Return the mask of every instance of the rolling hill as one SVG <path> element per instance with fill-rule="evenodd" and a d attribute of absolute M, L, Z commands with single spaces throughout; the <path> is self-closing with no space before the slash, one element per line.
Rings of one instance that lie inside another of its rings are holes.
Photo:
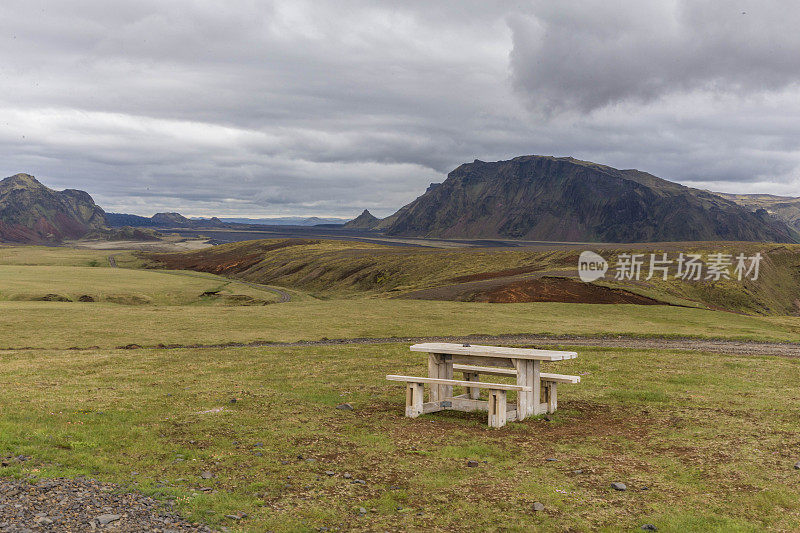
<path fill-rule="evenodd" d="M 492 238 L 584 242 L 638 242 L 723 240 L 734 241 L 800 242 L 800 235 L 785 223 L 762 209 L 754 211 L 712 193 L 680 185 L 637 170 L 621 170 L 568 157 L 522 156 L 507 161 L 485 162 L 477 160 L 454 169 L 442 184 L 428 189 L 423 195 L 375 226 L 389 235 L 449 238 Z"/>

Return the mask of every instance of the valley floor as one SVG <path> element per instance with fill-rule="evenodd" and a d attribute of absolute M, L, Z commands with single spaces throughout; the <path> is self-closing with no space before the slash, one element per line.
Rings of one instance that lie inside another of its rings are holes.
<path fill-rule="evenodd" d="M 792 531 L 800 529 L 800 419 L 797 414 L 800 397 L 800 317 L 754 316 L 685 307 L 551 303 L 500 304 L 348 297 L 324 299 L 292 288 L 290 302 L 274 303 L 267 292 L 211 274 L 183 275 L 109 267 L 106 252 L 87 250 L 0 249 L 0 465 L 0 477 L 24 480 L 85 476 L 140 491 L 172 506 L 190 520 L 238 531 L 391 530 L 619 531 L 653 523 L 660 531 Z M 412 338 L 453 337 L 487 340 L 491 343 L 575 349 L 578 359 L 546 364 L 550 371 L 581 375 L 582 383 L 559 389 L 559 412 L 492 430 L 485 425 L 485 414 L 443 412 L 412 419 L 403 418 L 404 390 L 384 379 L 387 373 L 426 374 L 426 361 L 408 350 Z M 72 301 L 31 300 L 47 294 L 59 294 Z M 265 300 L 257 305 L 223 295 Z M 84 293 L 98 297 L 92 302 L 76 301 Z M 624 492 L 610 488 L 617 481 L 628 486 Z"/>

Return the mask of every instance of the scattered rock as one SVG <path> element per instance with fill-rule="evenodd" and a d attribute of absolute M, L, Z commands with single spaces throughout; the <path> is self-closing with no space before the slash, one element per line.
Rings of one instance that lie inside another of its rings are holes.
<path fill-rule="evenodd" d="M 627 490 L 627 486 L 623 483 L 619 482 L 615 482 L 611 484 L 611 486 L 614 490 L 621 491 L 625 491 Z"/>
<path fill-rule="evenodd" d="M 230 515 L 225 515 L 225 519 L 226 518 L 233 520 L 237 520 L 237 521 L 241 519 L 242 518 L 238 515 L 228 514 Z"/>
<path fill-rule="evenodd" d="M 237 403 L 238 399 L 236 398 L 231 398 L 229 402 L 229 403 L 233 404 Z"/>
<path fill-rule="evenodd" d="M 254 447 L 262 447 L 265 445 L 261 442 L 256 442 L 254 445 Z"/>
<path fill-rule="evenodd" d="M 578 469 L 571 472 L 575 475 L 578 475 L 583 474 L 583 470 L 582 469 Z"/>
<path fill-rule="evenodd" d="M 44 296 L 40 298 L 41 301 L 62 302 L 72 302 L 69 298 L 65 296 L 51 293 Z"/>
<path fill-rule="evenodd" d="M 655 525 L 651 524 L 645 524 L 641 526 L 641 530 L 648 531 L 657 531 L 657 527 Z"/>
<path fill-rule="evenodd" d="M 468 460 L 467 463 L 467 467 L 477 467 L 479 466 L 479 462 L 475 460 Z"/>
<path fill-rule="evenodd" d="M 363 480 L 360 479 L 356 479 L 351 483 L 356 484 L 360 484 L 364 485 L 367 483 Z"/>
<path fill-rule="evenodd" d="M 800 470 L 800 461 L 799 461 L 794 464 L 794 469 L 796 470 Z"/>
<path fill-rule="evenodd" d="M 358 513 L 362 515 L 364 515 L 368 512 L 367 511 L 364 507 L 359 507 L 358 509 Z"/>
<path fill-rule="evenodd" d="M 112 522 L 119 521 L 122 515 L 116 514 L 103 514 L 96 517 L 97 522 L 102 525 L 106 525 Z"/>
<path fill-rule="evenodd" d="M 203 479 L 212 479 L 214 476 L 214 474 L 208 471 L 203 471 L 202 473 L 201 471 L 200 477 Z"/>
<path fill-rule="evenodd" d="M 542 503 L 537 501 L 533 503 L 533 510 L 534 512 L 538 512 L 543 511 L 545 507 L 544 506 Z"/>
<path fill-rule="evenodd" d="M 344 403 L 336 406 L 336 409 L 341 410 L 352 411 L 354 410 L 353 406 L 349 403 Z"/>
<path fill-rule="evenodd" d="M 556 462 L 559 460 L 556 458 L 547 458 L 546 461 L 549 462 Z"/>
<path fill-rule="evenodd" d="M 325 474 L 330 477 L 335 475 L 335 472 L 333 471 L 325 471 Z"/>
<path fill-rule="evenodd" d="M 343 476 L 344 479 L 351 479 L 352 477 L 353 476 L 349 473 L 344 473 Z"/>

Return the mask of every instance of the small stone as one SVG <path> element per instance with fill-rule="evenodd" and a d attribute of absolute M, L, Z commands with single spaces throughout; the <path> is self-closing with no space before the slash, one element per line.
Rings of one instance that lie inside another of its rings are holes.
<path fill-rule="evenodd" d="M 236 398 L 231 398 L 230 401 L 231 404 L 237 403 L 238 399 Z"/>
<path fill-rule="evenodd" d="M 478 467 L 479 465 L 478 461 L 473 460 L 469 460 L 468 462 L 467 460 L 467 467 Z"/>
<path fill-rule="evenodd" d="M 344 473 L 343 476 L 344 479 L 351 479 L 352 477 L 353 476 L 349 473 Z"/>
<path fill-rule="evenodd" d="M 538 512 L 543 511 L 545 507 L 544 506 L 542 503 L 537 501 L 533 503 L 533 510 L 534 512 Z"/>
<path fill-rule="evenodd" d="M 546 461 L 549 462 L 556 462 L 559 460 L 556 458 L 547 458 Z"/>
<path fill-rule="evenodd" d="M 363 480 L 359 479 L 356 479 L 352 482 L 355 484 L 360 484 L 364 485 L 367 483 Z"/>
<path fill-rule="evenodd" d="M 256 442 L 254 445 L 254 447 L 262 447 L 265 445 L 261 442 Z"/>
<path fill-rule="evenodd" d="M 352 411 L 354 410 L 353 406 L 349 403 L 344 403 L 336 406 L 336 409 L 341 410 Z"/>
<path fill-rule="evenodd" d="M 259 451 L 255 451 L 254 454 L 254 455 L 259 457 L 263 456 L 263 453 Z"/>
<path fill-rule="evenodd" d="M 574 474 L 577 475 L 583 474 L 583 470 L 582 469 L 578 469 L 571 472 Z"/>
<path fill-rule="evenodd" d="M 212 479 L 214 476 L 214 474 L 208 471 L 202 471 L 200 475 L 201 478 L 204 479 Z"/>
<path fill-rule="evenodd" d="M 648 531 L 657 531 L 657 527 L 655 525 L 651 524 L 645 524 L 641 526 L 641 530 Z"/>
<path fill-rule="evenodd" d="M 95 518 L 101 525 L 106 525 L 112 522 L 119 521 L 122 515 L 114 514 L 103 514 Z"/>
<path fill-rule="evenodd" d="M 330 477 L 330 476 L 334 476 L 335 474 L 335 472 L 333 471 L 325 471 L 325 474 Z"/>
<path fill-rule="evenodd" d="M 800 461 L 799 461 L 794 464 L 794 469 L 796 470 L 800 470 Z M 5 463 L 4 466 L 6 466 Z"/>
<path fill-rule="evenodd" d="M 611 484 L 611 486 L 614 490 L 621 491 L 625 491 L 627 490 L 627 486 L 623 483 L 619 482 L 615 482 Z"/>
<path fill-rule="evenodd" d="M 359 507 L 358 509 L 358 513 L 362 515 L 366 514 L 367 512 L 367 510 L 363 507 Z"/>
<path fill-rule="evenodd" d="M 226 518 L 233 520 L 239 520 L 242 518 L 238 515 L 234 515 L 230 514 L 229 515 L 225 515 L 225 519 Z"/>

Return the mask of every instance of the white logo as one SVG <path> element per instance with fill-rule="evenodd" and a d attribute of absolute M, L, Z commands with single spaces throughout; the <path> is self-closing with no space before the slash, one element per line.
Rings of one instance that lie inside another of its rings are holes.
<path fill-rule="evenodd" d="M 578 268 L 578 273 L 581 280 L 587 283 L 592 282 L 603 277 L 608 269 L 608 263 L 603 257 L 596 253 L 591 251 L 584 251 L 579 255 Z"/>

